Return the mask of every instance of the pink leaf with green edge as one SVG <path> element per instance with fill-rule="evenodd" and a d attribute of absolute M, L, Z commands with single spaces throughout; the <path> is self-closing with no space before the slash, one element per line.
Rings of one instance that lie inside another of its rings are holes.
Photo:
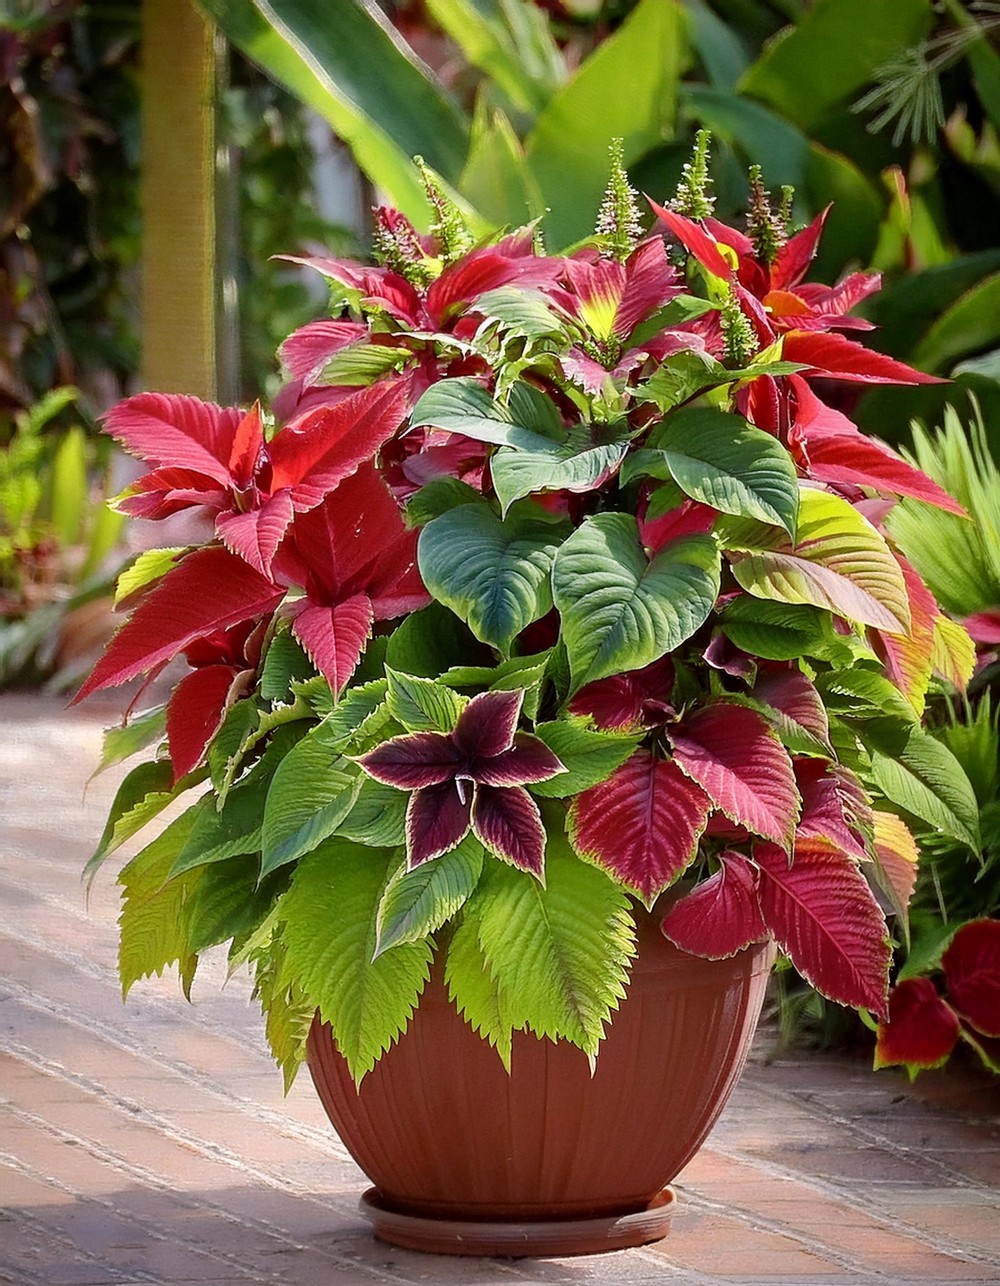
<path fill-rule="evenodd" d="M 637 751 L 605 781 L 579 794 L 570 806 L 570 834 L 579 853 L 597 863 L 649 905 L 692 861 L 712 807 L 707 795 L 681 772 L 674 762 L 658 758 L 646 750 Z"/>
<path fill-rule="evenodd" d="M 897 815 L 876 809 L 873 813 L 873 834 L 877 882 L 889 898 L 894 910 L 904 925 L 908 924 L 908 908 L 916 883 L 919 852 L 916 842 L 905 822 Z"/>
<path fill-rule="evenodd" d="M 989 646 L 1000 643 L 1000 607 L 972 614 L 966 617 L 963 623 L 966 630 L 975 643 Z"/>
<path fill-rule="evenodd" d="M 777 713 L 780 732 L 784 720 L 794 727 L 802 730 L 832 757 L 832 750 L 829 740 L 829 721 L 822 699 L 814 684 L 800 669 L 761 669 L 752 689 L 752 697 Z"/>
<path fill-rule="evenodd" d="M 291 495 L 288 491 L 282 491 L 266 500 L 261 508 L 244 512 L 220 514 L 216 521 L 216 532 L 227 548 L 263 575 L 270 576 L 275 554 L 293 518 Z"/>
<path fill-rule="evenodd" d="M 290 377 L 311 382 L 318 378 L 329 361 L 336 353 L 366 336 L 367 328 L 364 323 L 322 319 L 307 324 L 296 331 L 283 342 L 279 349 L 279 356 Z"/>
<path fill-rule="evenodd" d="M 651 705 L 659 714 L 669 702 L 673 688 L 674 672 L 672 660 L 667 656 L 639 670 L 630 671 L 588 684 L 575 695 L 570 703 L 570 712 L 579 715 L 590 715 L 598 727 L 606 729 L 638 728 L 646 723 Z"/>
<path fill-rule="evenodd" d="M 882 1018 L 886 1012 L 887 978 L 891 952 L 884 916 L 855 861 L 838 849 L 813 839 L 797 844 L 792 862 L 777 845 L 758 844 L 753 852 L 760 871 L 759 894 L 764 921 L 783 951 L 789 956 L 799 973 L 826 997 L 846 1005 L 865 1008 Z"/>
<path fill-rule="evenodd" d="M 534 286 L 550 282 L 559 269 L 559 261 L 528 254 L 506 254 L 498 245 L 473 251 L 443 271 L 429 287 L 426 299 L 427 313 L 435 326 L 444 326 L 457 314 L 463 312 L 483 294 L 506 284 L 515 283 L 520 286 Z"/>
<path fill-rule="evenodd" d="M 538 806 L 528 793 L 521 786 L 501 787 L 478 785 L 476 789 L 472 807 L 472 824 L 475 835 L 496 856 L 520 869 L 541 878 L 543 866 L 546 834 Z"/>
<path fill-rule="evenodd" d="M 902 572 L 882 534 L 842 497 L 805 488 L 801 493 L 796 542 L 760 552 L 729 555 L 735 579 L 746 591 L 755 597 L 793 604 L 809 604 L 887 632 L 905 635 L 910 627 L 909 600 Z"/>
<path fill-rule="evenodd" d="M 406 790 L 421 789 L 453 780 L 465 760 L 448 734 L 433 732 L 417 732 L 391 738 L 360 757 L 358 761 L 368 774 L 384 784 Z"/>
<path fill-rule="evenodd" d="M 406 413 L 405 381 L 382 380 L 343 399 L 333 406 L 324 406 L 307 413 L 278 432 L 269 445 L 272 473 L 271 492 L 290 486 L 295 509 L 307 510 L 321 503 L 330 492 L 364 462 L 369 461 L 399 427 Z"/>
<path fill-rule="evenodd" d="M 975 1030 L 988 1037 L 1000 1037 L 1000 920 L 984 918 L 967 922 L 957 931 L 941 961 L 948 981 L 948 998 L 961 1015 Z"/>
<path fill-rule="evenodd" d="M 940 1067 L 953 1051 L 959 1037 L 959 1021 L 954 1012 L 939 996 L 932 981 L 926 978 L 912 978 L 899 983 L 890 991 L 887 1020 L 879 1022 L 874 1063 L 875 1069 L 903 1064 L 912 1072 Z"/>
<path fill-rule="evenodd" d="M 186 555 L 143 598 L 128 621 L 116 633 L 73 701 L 78 701 L 93 692 L 127 682 L 165 663 L 202 636 L 272 612 L 285 593 L 224 548 L 211 546 Z"/>
<path fill-rule="evenodd" d="M 785 334 L 782 347 L 782 359 L 809 368 L 815 373 L 826 377 L 869 384 L 929 384 L 947 382 L 935 377 L 922 373 L 905 364 L 875 351 L 835 333 L 820 333 L 792 330 Z"/>
<path fill-rule="evenodd" d="M 463 839 L 470 829 L 472 808 L 471 787 L 467 787 L 460 793 L 458 783 L 452 779 L 414 791 L 408 804 L 406 816 L 406 836 L 407 866 L 411 869 L 452 849 Z"/>
<path fill-rule="evenodd" d="M 293 617 L 292 631 L 318 669 L 325 677 L 335 693 L 339 693 L 353 674 L 371 632 L 373 621 L 372 604 L 366 594 L 359 593 L 332 605 L 307 605 Z"/>
<path fill-rule="evenodd" d="M 919 715 L 923 713 L 926 696 L 932 673 L 936 634 L 935 623 L 939 613 L 937 602 L 913 567 L 900 555 L 896 553 L 906 587 L 910 610 L 911 628 L 907 636 L 876 631 L 873 644 L 883 662 L 887 676 L 902 692 Z"/>
<path fill-rule="evenodd" d="M 719 855 L 720 867 L 711 877 L 673 904 L 661 924 L 663 934 L 679 948 L 695 955 L 711 959 L 729 958 L 752 943 L 766 940 L 769 935 L 761 913 L 756 887 L 757 877 L 754 866 L 739 853 L 725 851 Z"/>
<path fill-rule="evenodd" d="M 512 689 L 504 691 L 492 691 L 479 694 L 471 699 L 460 715 L 452 735 L 455 744 L 462 755 L 469 757 L 494 757 L 511 748 L 524 699 L 524 689 Z"/>
<path fill-rule="evenodd" d="M 825 841 L 862 861 L 867 855 L 864 845 L 848 826 L 840 793 L 840 781 L 834 772 L 828 770 L 827 763 L 819 759 L 799 758 L 794 761 L 796 783 L 802 800 L 801 817 L 796 834 L 796 843 L 806 839 Z"/>
<path fill-rule="evenodd" d="M 230 665 L 216 664 L 197 668 L 180 680 L 173 692 L 166 711 L 166 732 L 175 783 L 192 771 L 200 762 L 208 744 L 221 725 L 226 709 L 228 696 L 239 671 Z"/>
<path fill-rule="evenodd" d="M 512 746 L 492 757 L 478 760 L 470 767 L 470 775 L 474 781 L 485 785 L 503 787 L 535 783 L 546 781 L 566 771 L 562 762 L 542 740 L 530 734 L 518 732 L 514 736 Z"/>
<path fill-rule="evenodd" d="M 124 400 L 107 412 L 103 419 L 104 428 L 130 453 L 153 464 L 194 470 L 228 487 L 232 480 L 229 464 L 234 439 L 245 414 L 237 408 L 223 408 L 188 395 L 145 392 Z"/>
<path fill-rule="evenodd" d="M 799 812 L 799 799 L 790 757 L 764 716 L 744 706 L 719 700 L 700 709 L 669 730 L 677 766 L 701 787 L 717 809 L 748 830 L 790 850 Z"/>
<path fill-rule="evenodd" d="M 779 250 L 770 271 L 770 288 L 778 290 L 791 290 L 801 282 L 814 258 L 821 238 L 826 220 L 832 207 L 828 205 L 808 226 L 790 238 Z"/>
<path fill-rule="evenodd" d="M 715 240 L 696 223 L 689 219 L 661 206 L 647 196 L 647 200 L 657 218 L 664 222 L 672 236 L 682 244 L 708 271 L 716 276 L 727 279 L 732 275 L 733 268 L 720 251 Z"/>

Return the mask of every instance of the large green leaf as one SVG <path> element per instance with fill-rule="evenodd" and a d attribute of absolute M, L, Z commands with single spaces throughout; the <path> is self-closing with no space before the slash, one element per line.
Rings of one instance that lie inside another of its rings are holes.
<path fill-rule="evenodd" d="M 882 535 L 843 498 L 806 488 L 801 496 L 796 544 L 732 558 L 734 575 L 739 584 L 756 597 L 794 604 L 812 604 L 858 622 L 893 633 L 907 633 L 910 621 L 908 597 L 900 568 Z"/>
<path fill-rule="evenodd" d="M 280 888 L 281 875 L 257 885 L 258 860 L 256 856 L 238 855 L 206 867 L 190 897 L 188 911 L 188 939 L 190 951 L 198 953 L 211 946 L 237 938 L 245 938 L 265 919 Z"/>
<path fill-rule="evenodd" d="M 449 996 L 460 1013 L 478 1035 L 495 1048 L 508 1072 L 511 1066 L 513 1024 L 507 991 L 491 973 L 479 936 L 480 924 L 474 902 L 465 904 L 461 919 L 449 940 L 445 979 Z"/>
<path fill-rule="evenodd" d="M 624 159 L 628 165 L 673 136 L 678 82 L 686 51 L 686 17 L 680 5 L 666 0 L 641 0 L 623 24 L 586 59 L 571 80 L 549 100 L 535 122 L 526 142 L 528 162 L 550 212 L 545 225 L 555 247 L 563 246 L 592 231 L 606 180 L 606 170 L 594 161 L 606 155 L 609 143 L 616 137 L 624 139 Z"/>
<path fill-rule="evenodd" d="M 975 794 L 958 760 L 941 742 L 920 728 L 910 730 L 903 748 L 889 747 L 887 753 L 875 748 L 872 752 L 871 774 L 874 784 L 885 797 L 935 830 L 966 844 L 977 853 L 980 849 L 979 810 Z"/>
<path fill-rule="evenodd" d="M 431 948 L 427 942 L 404 943 L 376 958 L 378 908 L 395 862 L 395 854 L 363 847 L 338 839 L 329 839 L 297 865 L 290 889 L 281 902 L 286 959 L 282 977 L 297 985 L 331 1026 L 338 1047 L 357 1085 L 406 1027 L 430 972 Z"/>
<path fill-rule="evenodd" d="M 809 129 L 869 82 L 876 68 L 915 45 L 926 35 L 932 20 L 931 7 L 926 0 L 819 0 L 804 10 L 797 23 L 778 34 L 739 83 L 740 92 L 767 102 L 804 128 Z"/>
<path fill-rule="evenodd" d="M 419 399 L 411 414 L 411 427 L 432 426 L 494 445 L 508 445 L 524 450 L 546 451 L 552 437 L 562 438 L 561 427 L 553 405 L 545 395 L 522 383 L 515 386 L 518 391 L 516 400 L 512 397 L 510 406 L 497 402 L 481 384 L 468 376 L 438 381 L 431 385 Z"/>
<path fill-rule="evenodd" d="M 446 733 L 453 731 L 466 702 L 449 687 L 429 678 L 408 675 L 387 667 L 388 689 L 387 707 L 392 717 L 408 731 L 434 731 Z"/>
<path fill-rule="evenodd" d="M 482 872 L 484 847 L 470 834 L 454 849 L 409 871 L 402 867 L 393 874 L 385 889 L 378 910 L 376 956 L 403 943 L 419 941 L 434 933 L 459 910 L 474 890 Z"/>
<path fill-rule="evenodd" d="M 577 794 L 604 780 L 630 756 L 642 738 L 641 734 L 616 733 L 587 728 L 581 721 L 569 719 L 542 723 L 536 726 L 535 733 L 563 763 L 566 771 L 546 781 L 532 784 L 531 791 L 541 796 L 562 798 Z"/>
<path fill-rule="evenodd" d="M 623 482 L 660 463 L 688 496 L 723 512 L 782 526 L 794 540 L 799 502 L 799 489 L 795 466 L 788 452 L 773 436 L 751 426 L 741 417 L 702 406 L 678 411 L 650 436 L 647 448 L 630 458 L 623 469 Z"/>
<path fill-rule="evenodd" d="M 361 785 L 361 776 L 357 769 L 330 749 L 321 726 L 301 740 L 285 757 L 276 771 L 268 789 L 261 824 L 261 876 L 309 852 L 334 831 L 351 810 Z"/>
<path fill-rule="evenodd" d="M 450 96 L 372 4 L 362 0 L 198 0 L 200 6 L 234 44 L 327 121 L 351 149 L 364 173 L 419 226 L 427 227 L 428 210 L 420 178 L 411 159 L 418 153 L 449 182 L 457 181 L 467 148 L 468 124 Z"/>
<path fill-rule="evenodd" d="M 179 791 L 173 784 L 173 773 L 169 761 L 162 760 L 139 764 L 129 772 L 119 787 L 112 802 L 104 829 L 94 852 L 84 868 L 84 879 L 89 884 L 105 859 L 129 838 L 140 830 L 169 804 Z"/>
<path fill-rule="evenodd" d="M 563 530 L 552 522 L 513 514 L 501 521 L 486 504 L 461 506 L 433 520 L 422 530 L 418 544 L 418 563 L 425 585 L 432 594 L 465 621 L 477 638 L 507 653 L 516 635 L 533 621 L 544 615 L 551 606 L 550 572 Z"/>
<path fill-rule="evenodd" d="M 492 457 L 490 469 L 496 493 L 505 513 L 516 500 L 537 491 L 562 490 L 578 493 L 592 490 L 613 475 L 625 456 L 628 446 L 628 428 L 593 424 L 574 431 L 564 443 L 548 442 L 542 450 L 501 449 Z"/>
<path fill-rule="evenodd" d="M 924 370 L 944 371 L 960 358 L 997 345 L 1000 335 L 1000 271 L 986 277 L 964 294 L 938 318 L 923 337 L 909 360 Z"/>
<path fill-rule="evenodd" d="M 545 864 L 546 886 L 501 862 L 487 861 L 475 899 L 479 939 L 488 968 L 505 994 L 514 1028 L 528 1028 L 541 1037 L 569 1040 L 594 1058 L 612 1012 L 624 995 L 630 961 L 635 949 L 634 929 L 625 893 L 605 874 L 577 857 L 564 834 L 550 832 Z"/>
<path fill-rule="evenodd" d="M 490 5 L 487 10 L 472 0 L 428 0 L 428 9 L 434 19 L 460 47 L 468 62 L 482 70 L 505 96 L 516 111 L 531 115 L 544 105 L 548 87 L 530 74 L 509 26 L 503 21 L 501 6 Z M 510 6 L 530 7 L 523 0 L 515 0 Z"/>
<path fill-rule="evenodd" d="M 719 554 L 714 538 L 697 534 L 675 541 L 648 560 L 634 518 L 626 514 L 605 513 L 586 520 L 560 548 L 553 567 L 553 598 L 563 620 L 563 637 L 568 653 L 574 690 L 596 679 L 645 666 L 678 646 L 706 620 L 719 590 Z"/>
<path fill-rule="evenodd" d="M 818 610 L 812 606 L 778 603 L 740 595 L 729 604 L 719 618 L 719 625 L 724 635 L 745 652 L 765 659 L 783 661 L 816 654 L 814 649 L 821 644 L 824 636 L 823 622 Z"/>
<path fill-rule="evenodd" d="M 479 98 L 474 118 L 468 156 L 458 184 L 461 194 L 486 218 L 498 226 L 525 224 L 542 212 L 542 199 L 525 160 L 523 147 L 510 121 L 501 111 L 488 108 L 485 98 Z"/>

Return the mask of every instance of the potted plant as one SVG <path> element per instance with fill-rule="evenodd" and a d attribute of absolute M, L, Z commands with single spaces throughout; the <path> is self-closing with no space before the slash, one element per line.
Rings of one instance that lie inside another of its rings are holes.
<path fill-rule="evenodd" d="M 429 1249 L 536 1254 L 632 1245 L 664 1234 L 672 1197 L 661 1191 L 706 1135 L 743 1065 L 775 945 L 829 998 L 885 1016 L 890 937 L 881 904 L 901 901 L 910 849 L 905 814 L 972 832 L 976 811 L 958 764 L 918 724 L 932 668 L 963 682 L 967 645 L 888 538 L 881 522 L 900 494 L 953 511 L 958 506 L 930 479 L 857 429 L 827 391 L 853 384 L 922 382 L 928 378 L 861 345 L 851 308 L 879 285 L 859 272 L 832 288 L 805 282 L 826 215 L 793 234 L 790 191 L 773 204 L 754 169 L 746 233 L 713 220 L 703 135 L 676 196 L 647 235 L 617 147 L 595 237 L 565 256 L 545 255 L 532 227 L 474 242 L 459 213 L 425 169 L 434 229 L 423 237 L 394 210 L 376 211 L 376 267 L 322 257 L 304 260 L 331 281 L 333 317 L 304 326 L 280 350 L 290 379 L 269 415 L 148 392 L 109 412 L 105 428 L 151 468 L 119 501 L 126 514 L 155 519 L 194 505 L 211 515 L 215 531 L 200 547 L 144 553 L 120 579 L 119 600 L 131 612 L 79 694 L 154 676 L 181 655 L 188 664 L 165 705 L 109 733 L 106 763 L 151 745 L 153 757 L 126 777 L 90 869 L 180 793 L 203 793 L 122 871 L 122 988 L 176 961 L 187 991 L 203 949 L 228 941 L 232 966 L 250 964 L 273 1052 L 289 1082 L 304 1055 L 340 1133 L 377 1185 L 365 1204 L 380 1237 Z"/>

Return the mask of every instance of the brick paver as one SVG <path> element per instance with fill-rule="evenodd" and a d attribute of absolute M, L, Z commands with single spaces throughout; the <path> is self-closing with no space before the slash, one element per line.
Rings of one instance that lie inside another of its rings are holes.
<path fill-rule="evenodd" d="M 305 1075 L 284 1100 L 243 978 L 220 990 L 224 962 L 210 959 L 195 984 L 195 1005 L 185 1005 L 171 976 L 138 986 L 124 1008 L 115 976 L 115 892 L 111 873 L 98 879 L 87 907 L 78 874 L 97 837 L 118 777 L 112 772 L 81 792 L 99 751 L 101 711 L 68 712 L 49 699 L 6 696 L 0 704 L 0 1280 L 20 1286 L 107 1286 L 256 1283 L 344 1286 L 432 1283 L 502 1286 L 643 1283 L 827 1285 L 1000 1282 L 1000 1098 L 995 1081 L 974 1072 L 921 1077 L 912 1091 L 895 1072 L 876 1075 L 856 1060 L 812 1054 L 765 1065 L 763 1044 L 711 1139 L 678 1180 L 679 1203 L 671 1236 L 658 1246 L 601 1257 L 537 1261 L 476 1261 L 411 1254 L 373 1242 L 355 1208 L 365 1181 L 326 1122 Z"/>

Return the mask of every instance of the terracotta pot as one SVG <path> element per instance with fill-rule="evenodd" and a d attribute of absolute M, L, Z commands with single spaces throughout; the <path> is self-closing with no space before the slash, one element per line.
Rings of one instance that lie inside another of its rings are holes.
<path fill-rule="evenodd" d="M 514 1039 L 511 1075 L 507 1075 L 497 1055 L 457 1014 L 436 971 L 404 1035 L 356 1089 L 326 1025 L 315 1019 L 308 1040 L 308 1062 L 319 1096 L 340 1137 L 377 1188 L 363 1198 L 363 1209 L 381 1239 L 439 1253 L 524 1254 L 588 1253 L 656 1240 L 666 1234 L 674 1194 L 663 1191 L 698 1149 L 722 1110 L 743 1068 L 761 1007 L 773 952 L 769 944 L 751 948 L 726 961 L 707 961 L 676 950 L 658 931 L 658 918 L 640 913 L 640 948 L 629 989 L 601 1048 L 594 1076 L 579 1049 L 519 1032 Z"/>

